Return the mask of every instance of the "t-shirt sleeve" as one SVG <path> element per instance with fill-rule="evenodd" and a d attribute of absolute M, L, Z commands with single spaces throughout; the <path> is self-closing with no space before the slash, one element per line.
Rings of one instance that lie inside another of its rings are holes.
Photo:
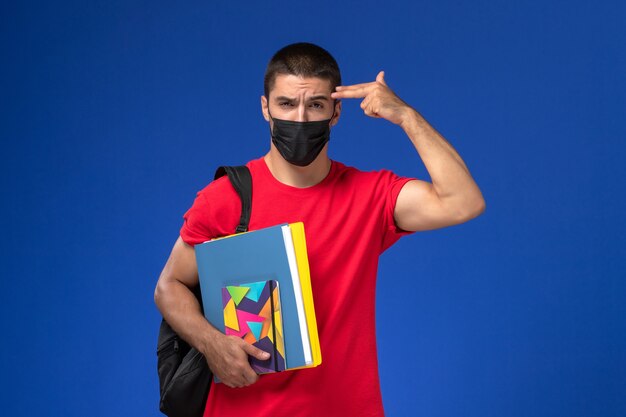
<path fill-rule="evenodd" d="M 183 224 L 180 231 L 180 235 L 183 241 L 188 244 L 193 246 L 211 239 L 214 234 L 210 227 L 210 223 L 207 215 L 209 212 L 209 206 L 204 192 L 200 191 L 197 195 L 192 206 L 183 216 Z"/>
<path fill-rule="evenodd" d="M 237 224 L 241 210 L 241 204 L 240 199 L 227 177 L 222 177 L 212 182 L 198 193 L 192 207 L 183 215 L 183 224 L 180 231 L 180 235 L 183 241 L 191 246 L 219 237 L 225 236 L 233 233 Z"/>
<path fill-rule="evenodd" d="M 396 203 L 401 190 L 409 181 L 413 180 L 413 178 L 401 177 L 389 171 L 385 172 L 387 185 L 384 210 L 384 225 L 382 249 L 381 252 L 383 252 L 404 236 L 415 232 L 402 230 L 395 224 L 394 214 Z"/>

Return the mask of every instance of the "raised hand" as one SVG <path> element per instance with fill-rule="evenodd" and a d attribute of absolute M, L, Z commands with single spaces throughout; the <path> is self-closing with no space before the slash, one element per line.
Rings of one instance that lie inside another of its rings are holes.
<path fill-rule="evenodd" d="M 366 115 L 377 118 L 383 118 L 395 124 L 400 125 L 404 122 L 412 109 L 409 105 L 399 98 L 387 85 L 384 79 L 384 70 L 378 73 L 375 82 L 358 84 L 347 86 L 336 86 L 336 92 L 331 93 L 331 97 L 335 99 L 352 98 L 363 99 L 360 105 Z"/>

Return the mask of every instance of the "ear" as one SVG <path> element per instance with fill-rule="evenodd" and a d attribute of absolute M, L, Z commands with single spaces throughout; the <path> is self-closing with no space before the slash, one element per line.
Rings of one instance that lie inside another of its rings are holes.
<path fill-rule="evenodd" d="M 342 107 L 342 102 L 341 100 L 337 100 L 337 102 L 335 104 L 335 108 L 334 115 L 330 123 L 331 127 L 336 125 L 337 124 L 341 113 Z"/>
<path fill-rule="evenodd" d="M 261 103 L 263 118 L 264 116 L 265 120 L 269 122 L 270 121 L 269 116 L 268 106 L 268 102 L 267 98 L 263 95 L 261 97 Z"/>

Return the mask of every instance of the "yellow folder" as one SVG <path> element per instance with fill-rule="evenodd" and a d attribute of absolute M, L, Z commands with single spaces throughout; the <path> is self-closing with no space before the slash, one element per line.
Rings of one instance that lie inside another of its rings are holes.
<path fill-rule="evenodd" d="M 308 368 L 320 365 L 322 361 L 321 352 L 317 327 L 310 276 L 310 272 L 307 251 L 304 227 L 302 222 L 289 224 L 292 236 L 301 286 L 304 307 L 308 331 L 311 347 L 313 364 L 300 368 Z"/>

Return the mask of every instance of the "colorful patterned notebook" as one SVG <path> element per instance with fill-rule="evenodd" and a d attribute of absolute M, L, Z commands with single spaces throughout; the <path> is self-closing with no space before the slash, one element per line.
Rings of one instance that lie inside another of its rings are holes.
<path fill-rule="evenodd" d="M 249 343 L 270 354 L 270 359 L 263 361 L 250 356 L 250 363 L 253 369 L 259 374 L 284 371 L 286 367 L 283 331 L 278 282 L 274 280 L 269 280 L 252 283 L 227 286 L 222 288 L 222 295 L 225 329 L 225 334 L 241 337 Z"/>

